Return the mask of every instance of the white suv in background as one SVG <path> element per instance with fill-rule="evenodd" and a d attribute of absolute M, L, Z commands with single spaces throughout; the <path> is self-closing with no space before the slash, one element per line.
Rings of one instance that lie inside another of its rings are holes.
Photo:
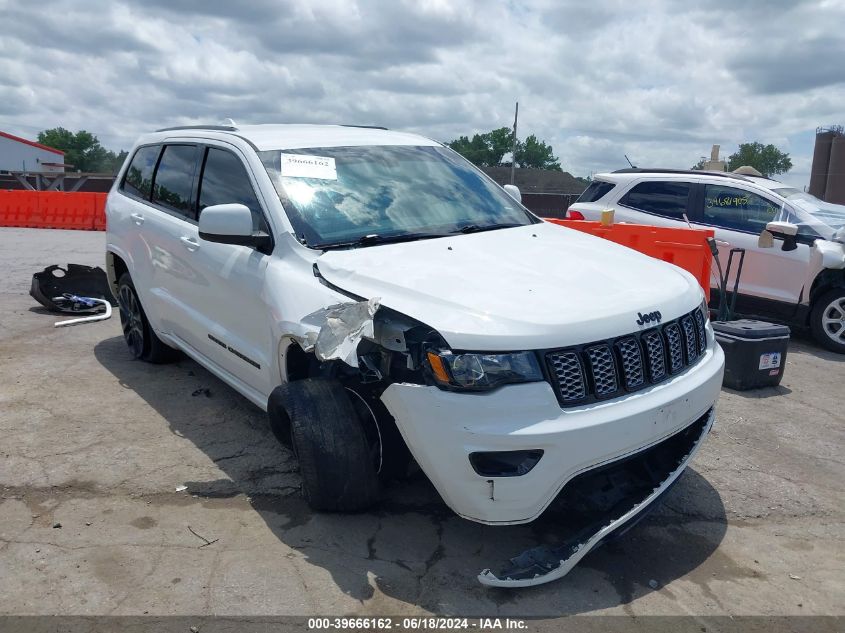
<path fill-rule="evenodd" d="M 554 502 L 567 510 L 560 546 L 532 550 L 478 576 L 483 584 L 503 586 L 535 585 L 562 576 L 609 533 L 636 520 L 680 475 L 712 425 L 725 361 L 709 324 L 702 290 L 689 273 L 615 244 L 539 220 L 467 160 L 437 142 L 415 135 L 361 127 L 282 125 L 166 129 L 142 136 L 132 150 L 107 200 L 107 269 L 130 352 L 139 359 L 162 363 L 181 350 L 268 413 L 272 430 L 299 458 L 304 496 L 315 510 L 357 511 L 377 502 L 382 484 L 407 470 L 411 454 L 450 508 L 468 520 L 497 525 L 532 522 Z"/>
<path fill-rule="evenodd" d="M 746 249 L 736 304 L 737 312 L 801 326 L 809 326 L 816 341 L 830 350 L 845 354 L 845 227 L 845 206 L 827 203 L 775 180 L 730 173 L 657 169 L 625 169 L 614 172 L 598 174 L 578 200 L 569 207 L 568 218 L 599 220 L 602 210 L 613 209 L 616 221 L 669 227 L 686 227 L 688 223 L 714 229 L 722 266 L 726 264 L 731 248 Z M 714 266 L 712 305 L 718 303 L 719 295 Z M 761 233 L 766 230 L 778 241 L 761 240 Z M 732 274 L 727 290 L 734 288 Z"/>

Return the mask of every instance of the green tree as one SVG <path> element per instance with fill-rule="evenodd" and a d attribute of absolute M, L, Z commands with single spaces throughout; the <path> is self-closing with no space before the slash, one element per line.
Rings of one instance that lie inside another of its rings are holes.
<path fill-rule="evenodd" d="M 732 171 L 742 166 L 747 165 L 753 167 L 767 177 L 788 172 L 792 167 L 792 163 L 788 153 L 781 152 L 777 147 L 771 144 L 767 145 L 757 142 L 739 144 L 738 151 L 728 157 L 728 170 Z"/>
<path fill-rule="evenodd" d="M 488 160 L 490 166 L 495 166 L 503 164 L 502 160 L 504 156 L 512 151 L 513 133 L 512 129 L 507 127 L 502 127 L 481 135 L 489 149 Z"/>
<path fill-rule="evenodd" d="M 73 169 L 83 172 L 116 172 L 126 155 L 125 151 L 117 154 L 103 147 L 96 136 L 88 131 L 82 130 L 75 133 L 61 127 L 58 127 L 39 132 L 37 139 L 39 143 L 58 149 L 65 152 L 65 163 L 73 166 Z"/>
<path fill-rule="evenodd" d="M 466 136 L 462 136 L 446 144 L 454 150 L 476 165 L 481 166 L 490 166 L 490 149 L 481 135 L 475 134 L 471 139 Z"/>
<path fill-rule="evenodd" d="M 462 136 L 445 144 L 478 166 L 485 167 L 505 166 L 511 164 L 503 160 L 506 154 L 510 154 L 513 148 L 513 133 L 510 127 L 503 127 L 481 134 L 475 134 L 472 138 Z M 555 156 L 551 146 L 531 135 L 523 142 L 517 140 L 515 162 L 518 167 L 532 167 L 542 169 L 561 170 L 559 159 Z"/>
<path fill-rule="evenodd" d="M 523 142 L 519 142 L 517 145 L 515 161 L 518 167 L 525 168 L 525 167 L 549 170 L 562 171 L 558 157 L 554 156 L 553 148 L 542 141 L 532 134 Z"/>
<path fill-rule="evenodd" d="M 701 158 L 696 164 L 691 167 L 691 170 L 703 170 L 706 161 L 705 158 Z"/>
<path fill-rule="evenodd" d="M 113 158 L 109 162 L 108 168 L 104 171 L 110 172 L 116 175 L 120 169 L 129 153 L 125 150 L 122 150 L 116 154 L 113 152 L 109 152 Z"/>

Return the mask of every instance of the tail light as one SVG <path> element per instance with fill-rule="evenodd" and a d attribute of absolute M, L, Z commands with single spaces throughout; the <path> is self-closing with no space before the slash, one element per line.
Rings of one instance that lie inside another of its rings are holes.
<path fill-rule="evenodd" d="M 579 211 L 569 208 L 566 214 L 566 218 L 572 220 L 585 220 L 584 215 Z"/>

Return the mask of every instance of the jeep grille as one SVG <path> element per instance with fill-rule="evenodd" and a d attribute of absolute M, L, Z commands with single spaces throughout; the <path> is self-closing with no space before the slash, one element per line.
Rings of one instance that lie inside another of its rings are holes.
<path fill-rule="evenodd" d="M 546 360 L 552 385 L 562 406 L 568 406 L 617 396 L 658 383 L 694 364 L 703 357 L 707 344 L 704 318 L 697 309 L 680 318 L 644 331 L 605 341 L 599 341 L 576 347 L 546 352 Z"/>

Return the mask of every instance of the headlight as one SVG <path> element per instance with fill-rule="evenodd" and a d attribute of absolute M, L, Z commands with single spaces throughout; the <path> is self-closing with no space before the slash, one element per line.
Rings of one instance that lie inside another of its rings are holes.
<path fill-rule="evenodd" d="M 446 351 L 437 353 L 428 352 L 427 357 L 435 380 L 439 386 L 463 390 L 489 390 L 504 384 L 543 381 L 543 375 L 534 352 L 520 352 L 500 354 L 465 353 L 459 354 Z"/>

